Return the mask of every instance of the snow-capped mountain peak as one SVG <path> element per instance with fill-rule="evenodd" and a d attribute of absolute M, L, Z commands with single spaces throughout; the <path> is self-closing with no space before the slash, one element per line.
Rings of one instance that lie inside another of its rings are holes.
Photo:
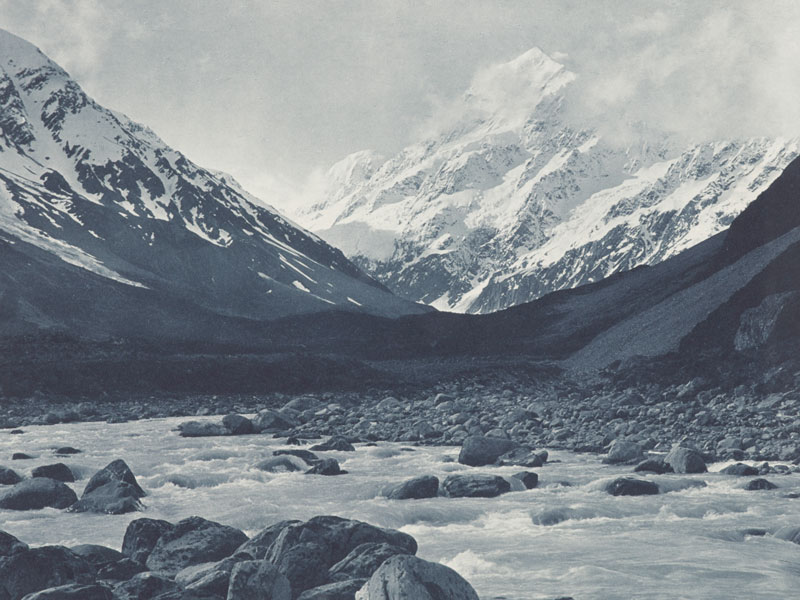
<path fill-rule="evenodd" d="M 683 145 L 646 123 L 631 124 L 623 136 L 608 137 L 599 123 L 578 122 L 568 110 L 580 90 L 573 84 L 579 77 L 535 47 L 514 60 L 480 70 L 462 98 L 444 112 L 437 133 L 400 151 L 376 167 L 353 168 L 371 154 L 356 153 L 332 168 L 319 196 L 295 218 L 339 248 L 398 294 L 446 310 L 485 312 L 531 300 L 551 291 L 577 286 L 638 265 L 656 263 L 720 231 L 762 191 L 800 151 L 799 140 L 745 139 L 715 140 Z"/>

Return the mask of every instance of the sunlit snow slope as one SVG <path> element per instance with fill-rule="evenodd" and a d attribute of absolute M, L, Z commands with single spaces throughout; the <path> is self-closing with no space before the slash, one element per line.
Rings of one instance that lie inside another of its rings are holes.
<path fill-rule="evenodd" d="M 295 217 L 337 247 L 399 295 L 440 308 L 462 312 L 487 312 L 526 302 L 555 290 L 576 287 L 643 264 L 654 264 L 720 232 L 798 155 L 798 140 L 732 139 L 683 146 L 641 124 L 610 141 L 598 127 L 574 114 L 577 76 L 536 48 L 511 61 L 480 72 L 461 101 L 445 117 L 441 132 L 386 159 L 368 151 L 353 154 L 331 168 L 322 194 Z"/>
<path fill-rule="evenodd" d="M 201 310 L 233 317 L 262 319 L 334 309 L 394 316 L 420 310 L 410 303 L 396 298 L 321 239 L 304 231 L 249 195 L 229 176 L 199 167 L 158 138 L 151 130 L 95 103 L 68 74 L 28 42 L 0 30 L 0 316 L 7 320 L 25 319 L 39 326 L 57 326 L 61 317 L 82 311 L 91 318 L 87 303 L 105 301 L 112 294 L 121 320 L 133 304 L 140 306 L 155 297 L 169 296 L 170 311 L 187 301 Z M 71 311 L 54 312 L 70 302 L 82 305 Z"/>

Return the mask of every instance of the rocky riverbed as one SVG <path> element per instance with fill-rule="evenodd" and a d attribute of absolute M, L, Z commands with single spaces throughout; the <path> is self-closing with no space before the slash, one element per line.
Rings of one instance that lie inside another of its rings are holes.
<path fill-rule="evenodd" d="M 55 545 L 93 554 L 89 570 L 72 565 L 81 586 L 96 585 L 97 597 L 178 598 L 208 597 L 185 591 L 196 578 L 216 581 L 215 598 L 239 598 L 231 576 L 238 563 L 245 579 L 273 589 L 273 598 L 286 593 L 285 576 L 291 597 L 352 598 L 358 585 L 363 598 L 383 598 L 385 570 L 370 588 L 380 562 L 399 554 L 386 539 L 363 540 L 373 546 L 326 554 L 304 546 L 286 553 L 301 560 L 287 560 L 272 544 L 288 525 L 319 531 L 314 517 L 330 515 L 413 538 L 420 563 L 398 570 L 458 583 L 456 598 L 469 597 L 471 588 L 482 598 L 650 598 L 789 597 L 799 584 L 797 535 L 800 477 L 793 464 L 727 458 L 717 462 L 687 441 L 668 453 L 651 453 L 644 443 L 620 437 L 602 455 L 520 444 L 492 428 L 481 434 L 467 434 L 459 445 L 429 445 L 426 440 L 397 442 L 369 441 L 371 435 L 290 439 L 303 427 L 314 427 L 316 417 L 285 431 L 272 431 L 287 426 L 279 421 L 312 400 L 293 398 L 291 407 L 224 418 L 220 416 L 143 419 L 124 423 L 84 422 L 24 426 L 23 433 L 0 432 L 0 455 L 23 482 L 0 486 L 0 504 L 19 486 L 36 479 L 52 481 L 66 467 L 75 480 L 60 482 L 74 494 L 72 501 L 34 509 L 0 509 L 4 530 L 32 548 Z M 166 546 L 177 542 L 176 556 L 198 551 L 193 559 L 156 558 L 125 546 L 126 533 L 144 518 L 160 523 L 147 539 Z M 311 596 L 309 590 L 343 583 L 330 572 L 353 552 L 345 563 L 373 565 L 333 595 Z M 102 513 L 104 504 L 135 483 L 145 493 L 113 514 Z M 192 537 L 195 530 L 223 531 L 224 552 L 202 554 L 204 536 Z M 110 493 L 95 499 L 98 511 L 77 512 L 73 507 L 105 488 Z M 25 548 L 12 540 L 0 565 L 16 565 L 15 553 Z M 238 548 L 259 539 L 259 556 L 237 556 Z M 335 460 L 339 474 L 323 474 L 313 468 Z M 61 549 L 43 561 L 76 560 Z M 384 402 L 385 423 L 395 423 L 389 402 Z M 454 400 L 433 397 L 430 410 Z M 302 572 L 302 565 L 317 565 L 310 580 Z M 123 458 L 135 482 L 117 462 Z M 339 410 L 326 404 L 321 409 L 335 415 Z M 213 435 L 183 436 L 191 430 Z M 10 460 L 15 452 L 32 458 Z M 309 539 L 303 532 L 284 535 Z"/>

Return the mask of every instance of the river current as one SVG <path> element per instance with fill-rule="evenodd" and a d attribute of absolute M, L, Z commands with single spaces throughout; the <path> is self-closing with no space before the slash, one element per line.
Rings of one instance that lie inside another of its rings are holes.
<path fill-rule="evenodd" d="M 648 476 L 668 492 L 656 496 L 612 497 L 601 489 L 610 478 L 630 473 L 633 468 L 602 465 L 599 456 L 552 451 L 549 464 L 537 469 L 540 487 L 526 491 L 515 479 L 513 491 L 494 499 L 387 500 L 380 494 L 386 487 L 417 475 L 432 474 L 442 479 L 455 472 L 491 473 L 510 477 L 519 467 L 470 468 L 456 463 L 458 447 L 413 447 L 400 443 L 358 444 L 356 452 L 323 452 L 318 455 L 338 459 L 348 475 L 330 477 L 260 471 L 254 466 L 283 446 L 284 439 L 263 435 L 182 439 L 173 429 L 185 419 L 152 419 L 120 424 L 86 423 L 26 427 L 22 436 L 0 431 L 0 463 L 28 476 L 35 466 L 63 461 L 80 477 L 73 487 L 79 496 L 90 476 L 115 458 L 125 459 L 148 494 L 144 512 L 118 516 L 77 514 L 51 509 L 23 512 L 0 510 L 0 527 L 31 545 L 97 543 L 119 549 L 128 521 L 145 516 L 173 521 L 196 515 L 242 529 L 250 536 L 277 520 L 331 514 L 403 530 L 418 539 L 420 557 L 449 565 L 470 581 L 482 599 L 547 599 L 572 595 L 576 600 L 649 599 L 795 598 L 800 588 L 800 546 L 771 537 L 747 535 L 744 530 L 761 528 L 771 532 L 784 525 L 800 526 L 800 498 L 785 497 L 800 490 L 800 474 L 767 476 L 780 489 L 769 491 L 744 491 L 748 479 L 719 474 L 722 463 L 712 465 L 708 474 Z M 565 509 L 566 520 L 550 525 L 536 525 L 533 518 L 552 509 Z M 68 445 L 81 449 L 81 454 L 56 458 L 52 449 Z M 10 461 L 13 451 L 35 455 L 34 460 Z"/>

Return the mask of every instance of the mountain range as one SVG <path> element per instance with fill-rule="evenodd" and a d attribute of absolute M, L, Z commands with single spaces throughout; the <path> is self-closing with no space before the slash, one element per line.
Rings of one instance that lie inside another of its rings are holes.
<path fill-rule="evenodd" d="M 357 264 L 402 297 L 447 311 L 486 313 L 527 302 L 557 290 L 574 288 L 641 265 L 654 265 L 726 229 L 734 219 L 800 152 L 798 139 L 734 139 L 687 143 L 635 123 L 621 133 L 610 131 L 607 124 L 576 114 L 579 77 L 535 47 L 512 61 L 481 71 L 461 100 L 444 111 L 436 132 L 387 159 L 367 150 L 348 156 L 329 170 L 315 200 L 294 214 L 296 219 L 340 249 Z"/>
<path fill-rule="evenodd" d="M 334 308 L 390 316 L 425 311 L 420 307 L 396 297 L 345 258 L 341 252 L 252 197 L 228 175 L 197 166 L 146 127 L 95 103 L 67 73 L 30 44 L 6 32 L 0 32 L 0 301 L 0 330 L 8 333 L 60 329 L 107 335 L 165 334 L 185 325 L 186 334 L 213 315 L 230 318 L 261 320 Z"/>

